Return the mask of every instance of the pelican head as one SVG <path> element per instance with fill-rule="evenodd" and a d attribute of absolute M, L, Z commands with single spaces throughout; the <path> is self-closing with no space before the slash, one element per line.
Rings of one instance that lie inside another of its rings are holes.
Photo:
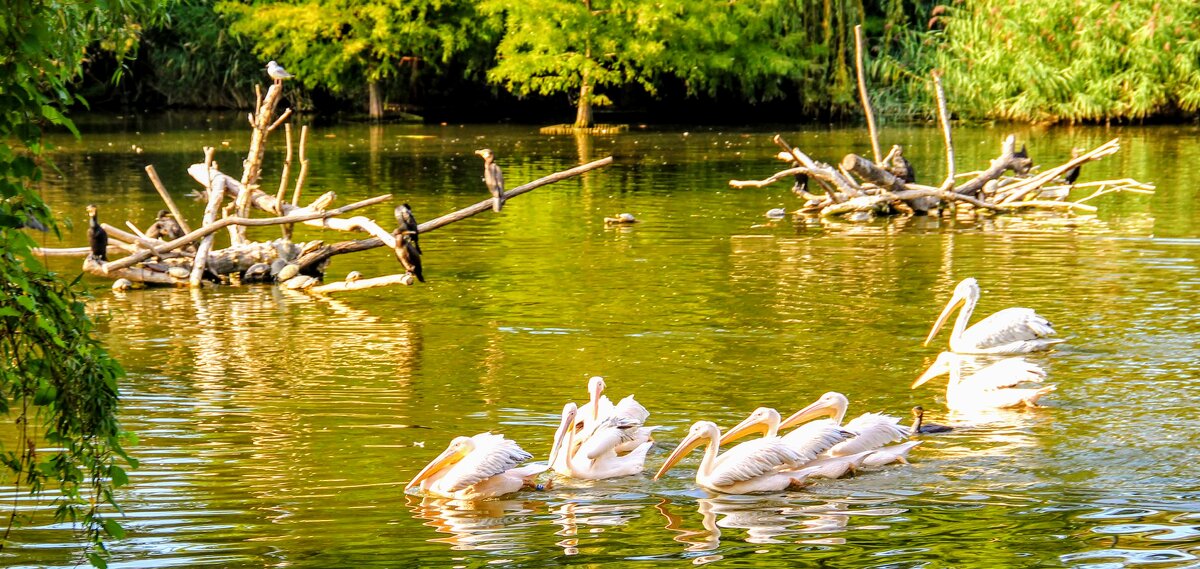
<path fill-rule="evenodd" d="M 845 395 L 837 392 L 827 392 L 816 401 L 795 413 L 783 421 L 779 428 L 784 429 L 824 416 L 829 416 L 839 423 L 844 418 L 849 402 Z"/>
<path fill-rule="evenodd" d="M 654 476 L 654 480 L 657 480 L 687 454 L 707 441 L 719 439 L 719 428 L 716 424 L 709 421 L 698 421 L 692 425 L 687 436 L 669 456 Z"/>
<path fill-rule="evenodd" d="M 494 158 L 494 153 L 489 149 L 485 148 L 474 151 L 474 153 L 479 156 L 483 158 L 486 162 L 491 162 Z"/>
<path fill-rule="evenodd" d="M 589 379 L 588 386 L 589 395 L 592 406 L 593 420 L 598 420 L 599 416 L 599 400 L 606 388 L 606 384 L 601 376 L 594 376 Z"/>
<path fill-rule="evenodd" d="M 416 475 L 411 482 L 405 486 L 405 491 L 418 486 L 422 482 L 445 468 L 449 467 L 461 460 L 474 449 L 475 445 L 471 437 L 460 436 L 453 439 L 447 448 Z"/>
<path fill-rule="evenodd" d="M 777 431 L 780 421 L 780 414 L 775 409 L 764 407 L 758 407 L 747 418 L 737 425 L 725 432 L 718 443 L 722 445 L 754 433 L 761 433 L 765 435 L 775 434 L 771 431 Z"/>
<path fill-rule="evenodd" d="M 980 294 L 980 289 L 976 279 L 972 277 L 969 277 L 960 282 L 956 287 L 951 298 L 935 322 L 923 345 L 927 347 L 937 333 L 955 310 L 960 308 L 969 303 L 973 306 L 978 301 Z"/>
<path fill-rule="evenodd" d="M 950 372 L 952 366 L 957 360 L 956 355 L 950 352 L 943 352 L 938 355 L 933 364 L 912 384 L 910 388 L 915 388 L 934 378 Z"/>
<path fill-rule="evenodd" d="M 566 439 L 575 427 L 575 422 L 578 409 L 577 405 L 573 402 L 565 403 L 562 413 L 560 424 L 554 436 L 551 453 L 549 457 L 549 464 L 553 466 L 566 443 Z"/>

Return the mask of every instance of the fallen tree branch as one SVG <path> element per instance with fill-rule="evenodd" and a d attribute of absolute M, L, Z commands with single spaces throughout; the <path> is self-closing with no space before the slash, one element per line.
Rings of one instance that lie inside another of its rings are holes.
<path fill-rule="evenodd" d="M 790 169 L 778 172 L 767 179 L 750 181 L 730 180 L 729 185 L 734 188 L 761 187 L 771 184 L 786 178 L 791 178 L 798 174 L 809 175 L 809 170 L 804 167 L 796 167 Z"/>
<path fill-rule="evenodd" d="M 351 281 L 343 281 L 310 287 L 306 291 L 315 294 L 328 294 L 340 292 L 354 291 L 386 286 L 401 285 L 411 285 L 416 281 L 415 276 L 405 273 Z"/>

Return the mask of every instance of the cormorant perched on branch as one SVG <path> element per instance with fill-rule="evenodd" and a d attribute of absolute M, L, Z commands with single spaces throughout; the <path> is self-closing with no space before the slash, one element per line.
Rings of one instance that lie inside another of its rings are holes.
<path fill-rule="evenodd" d="M 1022 176 L 1028 174 L 1033 164 L 1027 152 L 1026 146 L 1024 143 L 1019 151 L 1013 153 L 1013 158 L 1012 167 L 1015 174 Z"/>
<path fill-rule="evenodd" d="M 167 241 L 172 241 L 184 236 L 183 230 L 170 211 L 165 209 L 157 211 L 156 222 L 146 231 L 146 236 L 152 239 L 157 238 L 161 238 Z"/>
<path fill-rule="evenodd" d="M 406 234 L 399 234 L 396 247 L 394 251 L 398 259 L 405 268 L 406 273 L 414 275 L 420 282 L 425 283 L 420 256 L 420 255 L 412 239 L 414 236 Z"/>
<path fill-rule="evenodd" d="M 910 430 L 910 436 L 918 434 L 933 434 L 949 432 L 953 430 L 953 427 L 937 424 L 923 424 L 924 409 L 920 406 L 916 406 L 912 408 L 912 413 L 914 417 L 914 422 Z"/>
<path fill-rule="evenodd" d="M 416 220 L 410 207 L 406 202 L 394 208 L 394 213 L 397 223 L 397 241 L 399 241 L 399 235 L 406 234 L 411 235 L 412 241 L 418 254 L 424 253 L 420 250 L 419 241 L 419 225 Z"/>
<path fill-rule="evenodd" d="M 1075 166 L 1066 172 L 1063 179 L 1071 186 L 1074 185 L 1080 174 L 1081 164 Z M 1071 153 L 1073 159 L 1078 157 L 1081 153 L 1081 149 L 1077 148 L 1073 148 Z"/>
<path fill-rule="evenodd" d="M 906 183 L 911 183 L 915 182 L 915 173 L 910 162 L 902 156 L 903 148 L 896 144 L 891 166 L 889 169 L 892 174 L 901 179 Z"/>
<path fill-rule="evenodd" d="M 97 210 L 96 205 L 90 204 L 86 206 L 86 210 L 90 217 L 89 227 L 87 233 L 88 238 L 91 250 L 91 257 L 102 262 L 107 262 L 107 252 L 108 236 L 104 229 L 101 227 L 97 217 Z"/>
<path fill-rule="evenodd" d="M 802 196 L 806 193 L 809 180 L 809 175 L 801 173 L 794 175 L 794 183 L 792 190 L 795 195 Z"/>
<path fill-rule="evenodd" d="M 501 211 L 503 203 L 504 182 L 503 175 L 499 166 L 495 163 L 493 151 L 485 148 L 474 152 L 484 159 L 484 181 L 493 197 L 493 211 L 497 212 Z"/>

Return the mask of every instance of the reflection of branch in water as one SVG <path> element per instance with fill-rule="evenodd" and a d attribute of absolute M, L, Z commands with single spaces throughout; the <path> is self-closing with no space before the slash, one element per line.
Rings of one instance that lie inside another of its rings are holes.
<path fill-rule="evenodd" d="M 575 511 L 576 504 L 573 502 L 569 502 L 559 507 L 557 511 L 559 515 L 554 521 L 563 527 L 554 534 L 565 538 L 555 543 L 562 548 L 565 555 L 574 555 L 578 554 L 578 540 L 576 537 L 578 533 L 578 526 L 575 516 Z"/>
<path fill-rule="evenodd" d="M 519 544 L 517 539 L 521 534 L 520 529 L 535 526 L 536 522 L 530 519 L 535 512 L 534 506 L 540 502 L 526 502 L 511 500 L 466 501 L 406 495 L 406 504 L 416 518 L 427 521 L 423 524 L 447 536 L 431 539 L 427 541 L 450 544 L 456 550 L 498 551 L 516 548 Z"/>

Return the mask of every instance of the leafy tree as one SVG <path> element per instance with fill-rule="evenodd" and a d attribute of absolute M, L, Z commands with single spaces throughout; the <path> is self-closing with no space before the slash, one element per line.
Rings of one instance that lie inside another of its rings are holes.
<path fill-rule="evenodd" d="M 119 538 L 123 531 L 115 519 L 100 514 L 106 504 L 118 510 L 111 491 L 126 482 L 125 472 L 115 463 L 118 456 L 137 466 L 122 450 L 117 419 L 117 381 L 123 372 L 95 338 L 77 289 L 46 269 L 30 252 L 34 242 L 20 227 L 37 223 L 54 227 L 48 208 L 27 184 L 40 179 L 48 145 L 41 136 L 45 125 L 58 125 L 79 133 L 60 109 L 78 100 L 70 95 L 70 82 L 79 75 L 81 63 L 95 43 L 122 55 L 132 53 L 138 28 L 131 18 L 150 12 L 153 0 L 112 0 L 100 5 L 86 1 L 0 0 L 5 17 L 0 20 L 0 414 L 14 420 L 16 446 L 0 448 L 0 482 L 26 487 L 35 496 L 49 483 L 57 481 L 56 520 L 82 523 L 92 546 L 87 554 L 94 565 L 104 565 L 103 534 Z M 18 518 L 15 509 L 2 536 L 6 539 Z"/>
<path fill-rule="evenodd" d="M 610 99 L 596 90 L 608 86 L 640 85 L 653 95 L 661 82 L 671 76 L 683 81 L 689 93 L 713 95 L 720 91 L 737 90 L 743 99 L 754 100 L 793 96 L 805 103 L 844 105 L 853 103 L 853 77 L 848 65 L 854 52 L 852 42 L 847 44 L 848 30 L 864 18 L 860 1 L 805 0 L 763 0 L 759 2 L 731 2 L 719 0 L 528 0 L 516 3 L 499 0 L 484 0 L 482 10 L 505 16 L 505 34 L 499 45 L 496 65 L 489 73 L 490 80 L 519 95 L 577 92 L 575 127 L 592 125 L 592 107 L 610 104 Z"/>
<path fill-rule="evenodd" d="M 354 92 L 366 82 L 369 114 L 375 118 L 382 117 L 383 105 L 381 82 L 397 78 L 405 69 L 414 74 L 420 66 L 438 67 L 488 37 L 492 24 L 480 17 L 470 0 L 377 0 L 366 2 L 351 0 L 260 0 L 249 4 L 228 1 L 218 4 L 218 10 L 235 18 L 233 30 L 254 41 L 258 54 L 278 61 L 308 87 L 324 87 L 335 93 Z"/>

